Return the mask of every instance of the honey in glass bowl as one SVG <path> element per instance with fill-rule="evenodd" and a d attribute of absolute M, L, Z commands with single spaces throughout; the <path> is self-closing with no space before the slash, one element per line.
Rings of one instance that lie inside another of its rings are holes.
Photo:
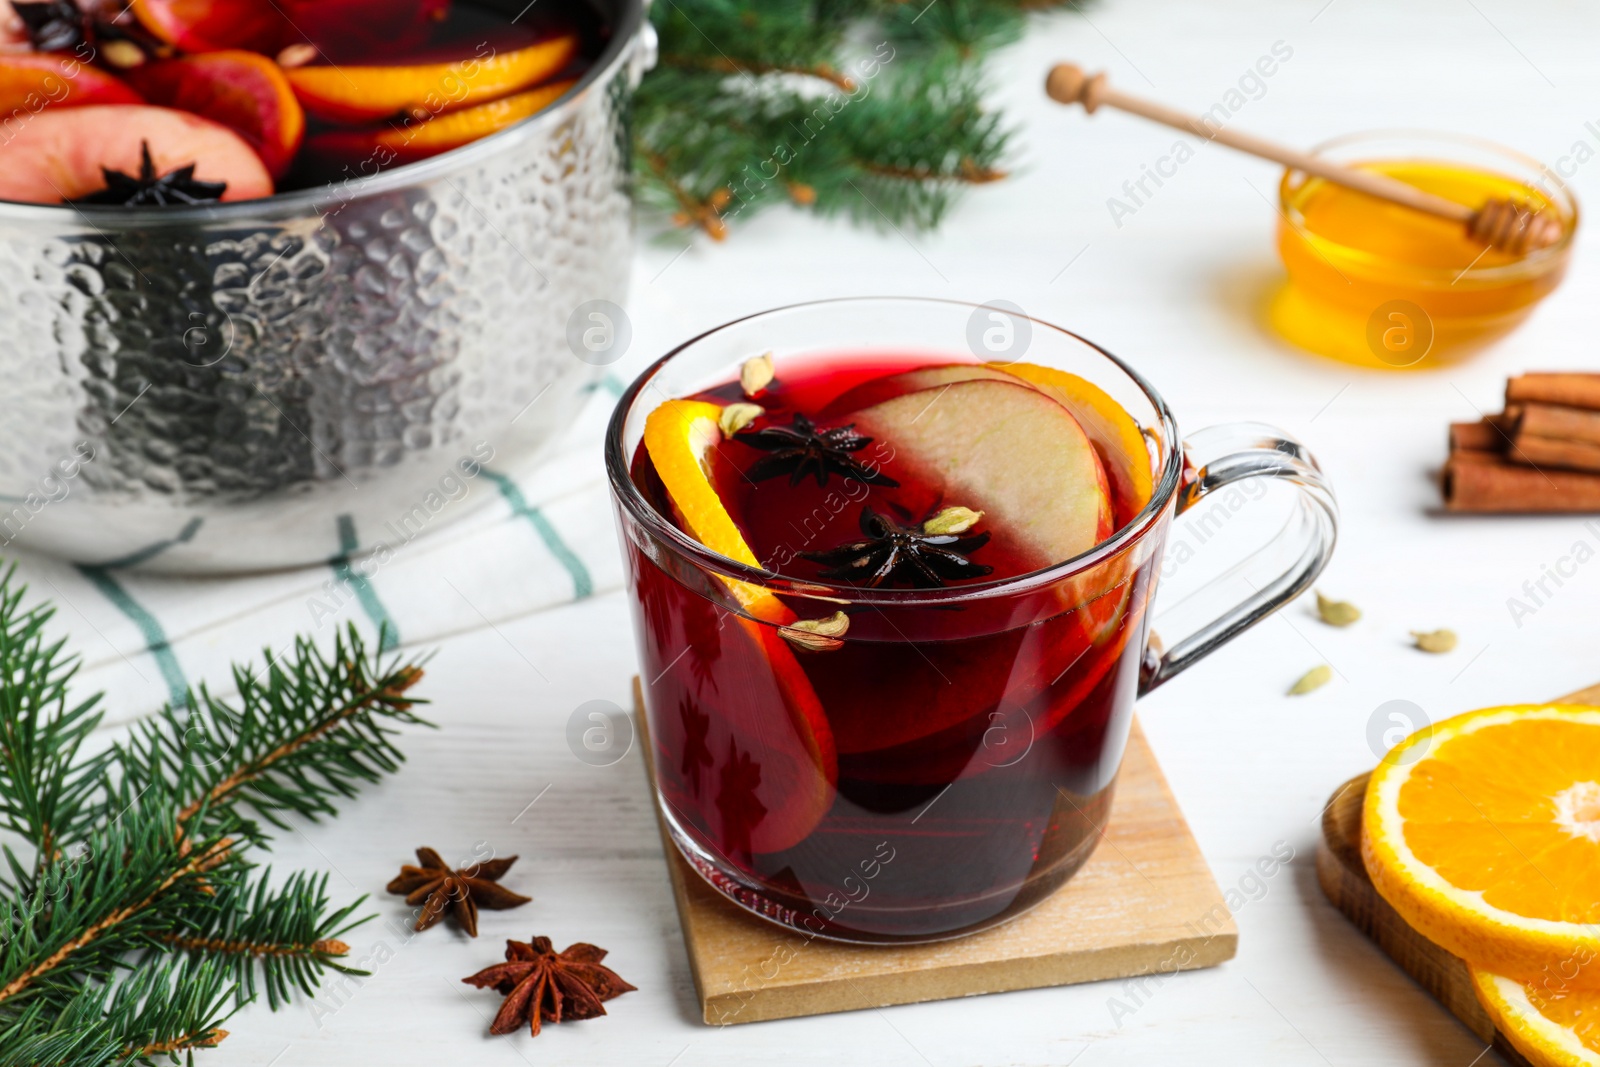
<path fill-rule="evenodd" d="M 1477 208 L 1490 199 L 1506 199 L 1554 214 L 1563 221 L 1563 237 L 1554 245 L 1520 257 L 1491 248 L 1469 236 L 1463 225 L 1383 201 L 1298 171 L 1287 171 L 1280 184 L 1280 219 L 1276 241 L 1289 277 L 1270 303 L 1269 320 L 1275 332 L 1307 351 L 1362 365 L 1387 368 L 1424 368 L 1456 362 L 1518 325 L 1563 278 L 1578 217 L 1576 200 L 1553 173 L 1533 160 L 1488 142 L 1439 134 L 1385 133 L 1351 135 L 1315 149 L 1345 164 L 1380 172 L 1442 197 Z"/>

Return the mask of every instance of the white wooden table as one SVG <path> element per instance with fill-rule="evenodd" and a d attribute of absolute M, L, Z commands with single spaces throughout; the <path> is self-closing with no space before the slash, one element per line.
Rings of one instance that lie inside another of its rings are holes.
<path fill-rule="evenodd" d="M 1330 790 L 1374 762 L 1368 723 L 1386 700 L 1409 699 L 1435 718 L 1484 704 L 1544 698 L 1600 680 L 1600 563 L 1586 566 L 1518 627 L 1506 602 L 1580 539 L 1600 547 L 1600 528 L 1576 518 L 1467 520 L 1439 517 L 1429 472 L 1443 459 L 1445 424 L 1493 407 L 1506 374 L 1529 368 L 1600 367 L 1594 339 L 1595 240 L 1585 232 L 1568 282 L 1520 332 L 1465 367 L 1441 373 L 1372 374 L 1294 354 L 1261 330 L 1255 312 L 1280 272 L 1272 249 L 1274 169 L 1257 161 L 1206 147 L 1118 227 L 1106 202 L 1172 146 L 1174 133 L 1108 112 L 1089 120 L 1046 103 L 1039 86 L 1052 60 L 1106 68 L 1128 89 L 1204 110 L 1281 40 L 1293 52 L 1233 123 L 1303 145 L 1343 132 L 1400 125 L 1476 132 L 1550 161 L 1599 138 L 1584 122 L 1598 117 L 1600 12 L 1584 5 L 1501 0 L 1144 2 L 1100 0 L 1089 13 L 1052 19 L 994 62 L 998 97 L 1022 124 L 1018 177 L 972 195 L 937 236 L 868 233 L 779 212 L 738 228 L 726 246 L 641 251 L 633 296 L 634 347 L 619 370 L 630 374 L 678 339 L 752 309 L 820 296 L 888 292 L 1009 301 L 1096 339 L 1135 363 L 1164 391 L 1186 428 L 1245 417 L 1271 421 L 1304 438 L 1319 455 L 1342 496 L 1344 539 L 1322 586 L 1365 609 L 1362 625 L 1334 632 L 1297 604 L 1147 700 L 1143 720 L 1221 886 L 1242 890 L 1240 956 L 1220 969 L 1167 979 L 1140 995 L 1119 982 L 713 1030 L 700 1024 L 637 752 L 603 769 L 576 760 L 564 740 L 569 714 L 591 698 L 626 704 L 635 657 L 625 599 L 614 593 L 445 641 L 424 683 L 442 731 L 410 739 L 411 764 L 332 824 L 285 837 L 275 862 L 331 869 L 340 894 L 372 893 L 382 920 L 353 934 L 357 958 L 381 949 L 373 976 L 276 1015 L 248 1009 L 209 1064 L 303 1065 L 872 1063 L 918 1065 L 1114 1063 L 1471 1064 L 1484 1050 L 1322 901 L 1311 866 L 1318 813 Z M 485 1036 L 497 998 L 458 981 L 498 958 L 502 938 L 598 942 L 639 990 L 611 1003 L 611 1018 L 509 1038 Z M 441 927 L 409 941 L 395 930 L 406 908 L 381 890 L 415 844 L 463 857 L 480 841 L 523 856 L 507 882 L 537 899 L 519 912 L 486 913 L 478 942 Z M 1430 658 L 1407 648 L 1407 630 L 1441 625 L 1461 632 L 1459 652 Z M 1320 661 L 1336 667 L 1336 682 L 1308 698 L 1282 695 L 1293 679 Z M 1260 884 L 1248 872 L 1278 841 L 1293 846 L 1295 862 Z M 1600 204 L 1600 162 L 1574 178 L 1585 204 Z M 1266 527 L 1247 507 L 1226 540 Z"/>

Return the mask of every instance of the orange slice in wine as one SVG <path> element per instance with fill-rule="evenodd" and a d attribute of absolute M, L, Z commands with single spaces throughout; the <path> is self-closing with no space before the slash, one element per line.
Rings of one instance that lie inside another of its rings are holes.
<path fill-rule="evenodd" d="M 747 616 L 731 612 L 729 617 L 747 643 L 734 653 L 756 663 L 764 661 L 770 673 L 756 670 L 737 698 L 719 701 L 713 710 L 726 728 L 731 742 L 725 751 L 713 747 L 713 774 L 719 774 L 725 759 L 730 779 L 745 782 L 758 806 L 741 805 L 740 810 L 762 812 L 754 822 L 740 827 L 753 852 L 778 852 L 799 843 L 814 829 L 833 803 L 838 775 L 835 739 L 818 696 L 797 655 L 830 655 L 827 651 L 796 653 L 781 628 L 798 620 L 796 614 L 773 594 L 758 585 L 718 576 Z M 662 404 L 647 417 L 643 442 L 681 527 L 712 551 L 753 568 L 762 566 L 717 494 L 709 473 L 709 455 L 723 442 L 719 406 L 701 401 L 674 400 Z M 788 710 L 788 722 L 772 722 L 770 690 Z M 729 809 L 726 819 L 747 819 Z"/>

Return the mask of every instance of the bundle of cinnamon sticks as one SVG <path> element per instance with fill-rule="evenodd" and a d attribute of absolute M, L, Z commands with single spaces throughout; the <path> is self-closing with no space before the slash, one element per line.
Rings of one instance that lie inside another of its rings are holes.
<path fill-rule="evenodd" d="M 1443 497 L 1448 511 L 1486 513 L 1600 512 L 1600 373 L 1528 373 L 1507 381 L 1505 411 L 1476 422 L 1453 424 L 1450 429 L 1450 456 L 1443 473 Z"/>

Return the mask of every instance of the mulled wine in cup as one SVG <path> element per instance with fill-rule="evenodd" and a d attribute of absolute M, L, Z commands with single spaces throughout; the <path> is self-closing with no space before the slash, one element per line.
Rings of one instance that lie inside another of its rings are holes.
<path fill-rule="evenodd" d="M 914 942 L 955 936 L 1002 923 L 1045 898 L 1085 863 L 1106 825 L 1135 700 L 1303 591 L 1323 568 L 1334 543 L 1337 507 L 1313 458 L 1296 442 L 1263 427 L 1212 428 L 1181 445 L 1176 424 L 1161 397 L 1132 368 L 1079 336 L 1004 308 L 918 299 L 848 299 L 787 307 L 737 320 L 686 343 L 651 367 L 622 397 L 608 433 L 607 458 L 632 590 L 652 763 L 662 815 L 681 853 L 713 886 L 748 910 L 808 934 L 859 942 Z M 1299 489 L 1292 524 L 1270 547 L 1290 557 L 1254 594 L 1160 652 L 1149 646 L 1150 608 L 1171 517 L 1231 483 L 1257 477 L 1283 480 Z"/>

